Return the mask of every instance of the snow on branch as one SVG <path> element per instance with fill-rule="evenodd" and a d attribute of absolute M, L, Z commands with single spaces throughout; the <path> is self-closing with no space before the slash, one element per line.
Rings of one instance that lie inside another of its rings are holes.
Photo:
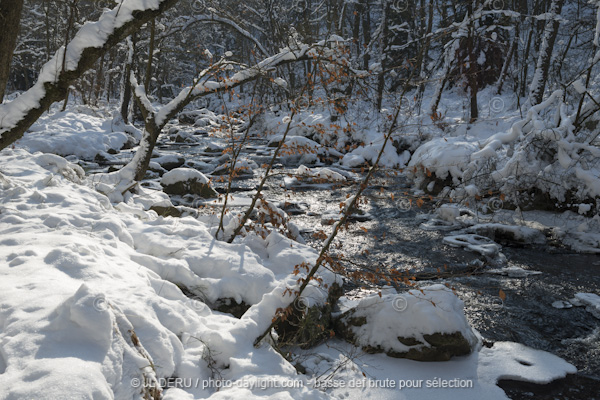
<path fill-rule="evenodd" d="M 124 0 L 112 10 L 104 12 L 98 21 L 85 23 L 70 42 L 66 46 L 61 47 L 49 61 L 43 66 L 35 85 L 13 101 L 0 105 L 0 150 L 8 146 L 23 136 L 25 131 L 55 102 L 64 99 L 72 82 L 79 78 L 87 70 L 93 66 L 96 60 L 119 42 L 139 29 L 143 24 L 159 15 L 169 8 L 176 4 L 178 0 Z"/>
<path fill-rule="evenodd" d="M 326 49 L 324 41 L 314 45 L 301 44 L 297 49 L 285 48 L 281 52 L 258 63 L 253 66 L 243 69 L 237 72 L 230 77 L 222 79 L 218 81 L 214 80 L 205 81 L 185 88 L 172 100 L 158 111 L 156 115 L 156 122 L 157 126 L 162 126 L 179 112 L 190 102 L 199 97 L 205 96 L 212 93 L 228 90 L 254 80 L 284 64 L 305 60 L 315 57 L 319 57 Z"/>

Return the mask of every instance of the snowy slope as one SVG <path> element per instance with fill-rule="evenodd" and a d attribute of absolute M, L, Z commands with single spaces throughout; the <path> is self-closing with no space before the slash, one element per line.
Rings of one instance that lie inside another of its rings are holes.
<path fill-rule="evenodd" d="M 253 341 L 268 327 L 277 308 L 288 306 L 290 299 L 283 290 L 296 284 L 297 277 L 290 274 L 294 264 L 315 261 L 316 251 L 274 233 L 265 240 L 253 236 L 231 245 L 214 240 L 207 225 L 193 218 L 162 218 L 147 210 L 151 198 L 158 202 L 168 200 L 159 194 L 131 196 L 127 203 L 111 204 L 105 196 L 95 191 L 81 169 L 58 156 L 5 149 L 0 160 L 0 342 L 0 399 L 57 399 L 61 398 L 136 399 L 161 390 L 165 399 L 238 398 L 319 399 L 341 394 L 318 385 L 311 375 L 298 375 L 293 366 L 268 345 L 254 348 Z M 505 397 L 495 385 L 497 378 L 509 375 L 518 379 L 546 382 L 574 371 L 574 367 L 554 356 L 509 343 L 500 350 L 488 349 L 448 363 L 418 363 L 373 356 L 364 367 L 373 373 L 399 380 L 411 374 L 418 376 L 446 376 L 472 380 L 478 390 L 448 392 L 450 397 L 479 398 L 483 390 L 493 390 L 496 399 Z M 239 319 L 213 311 L 204 303 L 228 296 L 253 306 Z M 325 292 L 314 285 L 305 297 L 317 302 L 324 301 Z M 514 368 L 517 357 L 529 357 L 531 367 Z M 425 398 L 439 392 L 420 388 L 418 394 Z M 362 388 L 348 391 L 350 397 L 361 398 Z M 396 399 L 398 392 L 385 389 L 382 394 Z M 186 297 L 178 286 L 185 286 L 195 299 Z M 323 281 L 330 284 L 337 278 L 325 273 Z M 338 379 L 354 379 L 358 376 L 340 374 Z M 333 358 L 344 357 L 336 349 Z M 320 354 L 334 351 L 318 348 Z"/>

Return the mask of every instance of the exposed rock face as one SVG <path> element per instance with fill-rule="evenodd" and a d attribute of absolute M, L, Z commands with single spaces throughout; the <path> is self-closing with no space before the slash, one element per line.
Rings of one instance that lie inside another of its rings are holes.
<path fill-rule="evenodd" d="M 165 217 L 171 216 L 174 217 L 181 217 L 182 213 L 182 211 L 176 207 L 174 206 L 170 206 L 154 205 L 149 208 L 154 211 L 159 215 Z"/>
<path fill-rule="evenodd" d="M 197 180 L 192 178 L 191 180 L 185 181 L 180 181 L 170 185 L 164 185 L 163 190 L 166 194 L 183 196 L 187 194 L 193 194 L 203 198 L 213 198 L 218 196 L 218 193 L 207 183 L 202 183 Z"/>
<path fill-rule="evenodd" d="M 362 300 L 358 306 L 347 311 L 335 322 L 335 329 L 338 336 L 360 347 L 368 353 L 384 353 L 391 357 L 404 358 L 420 361 L 447 361 L 453 357 L 470 354 L 478 343 L 478 340 L 467 322 L 462 309 L 463 303 L 448 289 L 441 285 L 435 285 L 422 290 L 412 290 L 407 293 L 398 295 L 371 296 Z"/>

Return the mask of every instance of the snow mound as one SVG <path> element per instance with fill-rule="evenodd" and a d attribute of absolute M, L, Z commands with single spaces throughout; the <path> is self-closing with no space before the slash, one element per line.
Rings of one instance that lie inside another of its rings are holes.
<path fill-rule="evenodd" d="M 360 146 L 351 152 L 346 154 L 341 161 L 342 165 L 350 168 L 362 165 L 363 164 L 368 161 L 369 163 L 374 164 L 382 147 L 382 143 L 371 143 L 371 144 Z M 397 167 L 401 168 L 405 167 L 411 157 L 409 152 L 405 151 L 398 155 L 396 149 L 391 142 L 387 142 L 386 146 L 379 162 L 379 166 L 391 168 Z"/>
<path fill-rule="evenodd" d="M 352 317 L 366 317 L 366 323 L 359 327 L 352 328 L 359 344 L 363 346 L 379 347 L 401 353 L 409 351 L 410 347 L 400 342 L 398 338 L 414 338 L 423 343 L 428 343 L 423 336 L 438 333 L 446 333 L 450 334 L 458 332 L 474 346 L 478 340 L 465 317 L 463 310 L 464 304 L 452 291 L 443 285 L 432 285 L 420 289 L 411 290 L 403 294 L 372 295 L 360 300 Z"/>
<path fill-rule="evenodd" d="M 112 118 L 108 119 L 73 111 L 65 111 L 42 116 L 18 142 L 18 146 L 26 149 L 32 153 L 38 151 L 57 154 L 62 156 L 73 155 L 86 160 L 93 160 L 97 154 L 105 153 L 111 150 L 120 150 L 130 140 L 130 136 L 124 132 L 122 126 L 114 126 Z"/>
<path fill-rule="evenodd" d="M 208 178 L 203 174 L 195 169 L 187 168 L 176 168 L 164 174 L 160 181 L 161 185 L 165 186 L 169 185 L 173 185 L 179 182 L 184 182 L 188 181 L 195 180 L 202 184 L 205 184 L 209 182 Z"/>
<path fill-rule="evenodd" d="M 296 174 L 306 177 L 324 181 L 333 182 L 339 182 L 347 180 L 342 174 L 331 169 L 327 168 L 309 168 L 301 164 L 296 171 Z"/>
<path fill-rule="evenodd" d="M 469 250 L 476 252 L 487 257 L 495 257 L 501 249 L 501 246 L 486 237 L 475 234 L 463 234 L 461 235 L 451 235 L 443 238 L 443 243 L 447 244 L 454 247 L 464 247 Z"/>
<path fill-rule="evenodd" d="M 560 358 L 550 353 L 529 348 L 521 344 L 509 342 L 497 342 L 490 348 L 483 348 L 479 354 L 479 361 L 478 374 L 480 379 L 492 383 L 496 382 L 503 379 L 507 379 L 531 382 L 541 384 L 545 384 L 557 379 L 565 377 L 568 373 L 576 373 L 577 369 L 572 365 Z"/>
<path fill-rule="evenodd" d="M 457 183 L 459 178 L 461 178 L 470 161 L 470 155 L 480 149 L 476 143 L 465 140 L 461 138 L 437 138 L 429 141 L 418 148 L 414 153 L 408 165 L 409 167 L 424 168 L 432 172 L 438 178 L 444 180 L 449 176 Z"/>

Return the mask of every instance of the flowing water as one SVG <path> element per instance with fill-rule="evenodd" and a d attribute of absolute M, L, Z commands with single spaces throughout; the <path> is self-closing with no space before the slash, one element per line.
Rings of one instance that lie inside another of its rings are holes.
<path fill-rule="evenodd" d="M 424 203 L 423 207 L 398 207 L 411 185 L 404 176 L 378 175 L 370 184 L 364 195 L 369 204 L 362 206 L 371 215 L 350 223 L 347 230 L 340 232 L 334 252 L 344 256 L 346 268 L 377 268 L 408 271 L 419 280 L 418 284 L 445 283 L 454 288 L 465 303 L 465 313 L 473 327 L 477 329 L 488 343 L 499 341 L 511 341 L 554 353 L 578 367 L 578 374 L 548 385 L 537 385 L 506 381 L 500 383 L 512 399 L 546 398 L 590 399 L 600 395 L 600 321 L 582 307 L 558 309 L 551 306 L 554 301 L 571 299 L 578 292 L 600 294 L 600 256 L 573 253 L 559 247 L 541 246 L 503 247 L 502 251 L 508 260 L 508 265 L 541 272 L 541 274 L 517 278 L 485 273 L 486 268 L 473 268 L 480 255 L 460 248 L 450 247 L 442 242 L 445 232 L 424 230 L 419 226 L 423 222 L 422 215 L 432 212 L 432 206 Z M 277 204 L 286 201 L 293 204 L 292 220 L 299 226 L 308 244 L 319 249 L 323 241 L 314 237 L 315 233 L 322 230 L 327 235 L 333 227 L 323 222 L 323 214 L 339 211 L 339 204 L 357 190 L 357 184 L 340 186 L 317 185 L 292 189 L 284 187 L 284 178 L 295 171 L 297 164 L 292 163 L 287 165 L 278 164 L 264 191 L 265 198 Z M 159 146 L 160 152 L 181 154 L 188 160 L 211 162 L 218 155 L 203 152 L 204 146 L 177 145 L 169 142 Z M 272 150 L 263 141 L 252 142 L 244 155 L 261 165 L 269 161 Z M 253 178 L 237 179 L 233 184 L 236 198 L 248 196 L 246 192 L 256 187 L 263 170 L 258 168 Z M 350 172 L 357 183 L 362 177 L 360 171 Z M 215 183 L 220 192 L 225 189 L 225 183 Z M 501 289 L 505 295 L 504 301 L 499 295 Z"/>

